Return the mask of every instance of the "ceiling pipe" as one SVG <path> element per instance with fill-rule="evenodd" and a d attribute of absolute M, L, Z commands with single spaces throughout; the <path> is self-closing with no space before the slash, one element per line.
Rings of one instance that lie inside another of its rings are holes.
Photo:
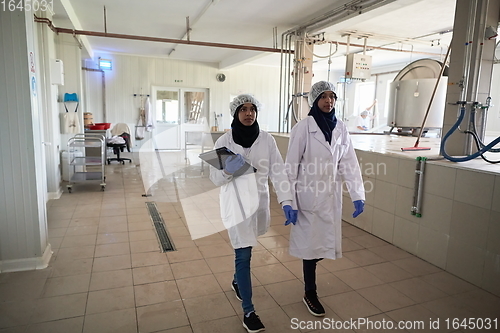
<path fill-rule="evenodd" d="M 366 32 L 356 30 L 352 31 L 346 30 L 348 31 L 339 31 L 343 35 L 350 35 L 359 39 L 366 38 L 370 38 L 378 40 L 384 40 L 391 41 L 381 46 L 393 45 L 391 44 L 402 42 L 425 45 L 429 45 L 433 40 L 420 40 L 423 38 L 435 35 L 443 35 L 452 32 L 452 30 L 448 29 L 444 31 L 435 32 L 415 37 L 401 37 L 397 36 Z M 441 38 L 436 38 L 435 40 L 441 40 Z"/>
<path fill-rule="evenodd" d="M 335 43 L 339 45 L 347 46 L 347 50 L 346 53 L 350 52 L 349 51 L 349 47 L 357 47 L 362 48 L 367 50 L 365 51 L 377 50 L 388 51 L 397 52 L 410 53 L 427 55 L 434 56 L 439 56 L 442 54 L 440 53 L 423 52 L 410 50 L 396 49 L 383 47 L 371 46 L 367 46 L 359 44 L 353 44 L 349 42 L 348 43 L 342 42 L 330 41 L 326 43 Z"/>
<path fill-rule="evenodd" d="M 76 36 L 77 35 L 73 34 L 73 37 L 77 43 L 80 50 L 84 47 L 83 46 Z"/>
<path fill-rule="evenodd" d="M 106 6 L 104 6 L 104 30 L 106 34 L 107 32 L 107 19 L 106 10 Z"/>
<path fill-rule="evenodd" d="M 231 44 L 217 43 L 181 40 L 164 38 L 143 36 L 121 34 L 97 32 L 93 31 L 78 30 L 54 27 L 51 21 L 45 18 L 38 18 L 35 14 L 35 22 L 47 24 L 51 30 L 58 34 L 61 33 L 76 35 L 80 35 L 100 37 L 114 38 L 132 40 L 156 42 L 166 43 L 181 44 L 212 47 L 226 48 L 244 50 L 275 53 L 294 53 L 294 50 L 284 50 L 280 49 L 263 47 Z"/>
<path fill-rule="evenodd" d="M 35 13 L 34 17 L 34 21 L 39 23 L 43 23 L 47 24 L 47 25 L 53 32 L 57 33 L 56 27 L 52 24 L 52 21 L 47 18 L 42 18 L 38 17 Z"/>
<path fill-rule="evenodd" d="M 206 12 L 211 6 L 215 5 L 220 1 L 218 0 L 210 0 L 205 6 L 197 17 L 195 17 L 190 26 L 194 26 L 199 20 Z M 189 23 L 189 19 L 187 16 L 187 28 L 186 32 L 179 38 L 182 40 L 186 37 L 189 42 L 190 36 L 190 30 L 192 30 L 190 27 Z M 168 53 L 169 57 L 173 51 L 174 52 L 177 45 L 174 45 Z"/>
<path fill-rule="evenodd" d="M 299 26 L 286 31 L 284 34 L 305 30 L 308 33 L 312 33 L 338 23 L 343 20 L 387 4 L 396 1 L 394 0 L 353 0 L 332 10 Z"/>

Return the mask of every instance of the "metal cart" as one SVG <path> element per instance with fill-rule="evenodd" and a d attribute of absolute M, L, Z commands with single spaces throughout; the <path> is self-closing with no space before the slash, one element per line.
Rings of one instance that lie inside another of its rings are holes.
<path fill-rule="evenodd" d="M 90 134 L 82 133 L 76 135 L 68 140 L 68 150 L 70 153 L 68 160 L 70 169 L 73 166 L 73 174 L 67 187 L 70 194 L 71 193 L 73 184 L 81 182 L 100 182 L 101 190 L 105 190 L 105 171 L 106 149 L 105 136 L 98 134 Z M 74 149 L 76 148 L 82 149 L 90 147 L 100 149 L 100 156 L 77 156 L 71 152 L 77 151 Z M 82 166 L 84 171 L 76 171 L 76 166 Z"/>

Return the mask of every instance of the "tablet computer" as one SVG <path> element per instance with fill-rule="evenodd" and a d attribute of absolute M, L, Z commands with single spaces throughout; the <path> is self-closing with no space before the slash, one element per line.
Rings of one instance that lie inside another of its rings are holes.
<path fill-rule="evenodd" d="M 232 155 L 236 154 L 230 150 L 226 147 L 221 147 L 204 153 L 199 155 L 200 158 L 219 170 L 223 170 L 224 169 L 227 158 Z M 233 174 L 234 177 L 245 174 L 250 173 L 256 172 L 256 168 L 247 162 L 243 166 Z"/>

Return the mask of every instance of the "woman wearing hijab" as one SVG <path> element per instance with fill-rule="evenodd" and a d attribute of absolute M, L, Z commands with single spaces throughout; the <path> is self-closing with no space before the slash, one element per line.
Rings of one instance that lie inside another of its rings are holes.
<path fill-rule="evenodd" d="M 237 298 L 241 301 L 244 313 L 243 320 L 243 326 L 251 333 L 263 331 L 264 326 L 255 311 L 252 301 L 252 289 L 250 269 L 250 264 L 252 247 L 257 246 L 257 237 L 267 232 L 270 224 L 270 200 L 268 182 L 269 177 L 276 191 L 278 200 L 282 205 L 286 219 L 290 223 L 295 222 L 297 212 L 292 209 L 292 197 L 282 158 L 273 137 L 265 131 L 260 130 L 256 118 L 261 109 L 260 103 L 252 96 L 247 94 L 243 94 L 236 97 L 230 104 L 231 115 L 233 116 L 232 129 L 220 137 L 215 144 L 215 148 L 226 147 L 237 155 L 227 158 L 224 170 L 218 170 L 212 166 L 210 170 L 210 178 L 216 186 L 221 186 L 220 193 L 221 216 L 224 224 L 227 229 L 231 243 L 235 251 L 235 273 L 232 288 L 235 292 Z M 255 173 L 239 172 L 240 176 L 233 176 L 246 162 L 251 164 L 256 169 Z"/>
<path fill-rule="evenodd" d="M 312 86 L 308 96 L 308 101 L 311 108 L 308 116 L 292 128 L 286 160 L 287 169 L 298 213 L 297 222 L 291 227 L 289 253 L 293 256 L 303 259 L 303 268 L 305 291 L 303 301 L 313 316 L 325 316 L 325 311 L 318 298 L 316 288 L 316 263 L 324 258 L 335 259 L 342 257 L 341 241 L 342 205 L 342 180 L 346 183 L 350 196 L 353 201 L 355 210 L 353 217 L 356 217 L 363 212 L 365 193 L 359 165 L 345 124 L 335 116 L 335 103 L 337 98 L 333 83 L 321 81 Z"/>

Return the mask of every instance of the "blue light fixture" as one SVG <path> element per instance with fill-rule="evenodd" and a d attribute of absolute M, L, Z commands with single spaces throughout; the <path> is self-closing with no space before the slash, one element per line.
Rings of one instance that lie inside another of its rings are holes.
<path fill-rule="evenodd" d="M 102 70 L 112 70 L 112 60 L 110 59 L 105 59 L 99 58 L 99 68 Z"/>

